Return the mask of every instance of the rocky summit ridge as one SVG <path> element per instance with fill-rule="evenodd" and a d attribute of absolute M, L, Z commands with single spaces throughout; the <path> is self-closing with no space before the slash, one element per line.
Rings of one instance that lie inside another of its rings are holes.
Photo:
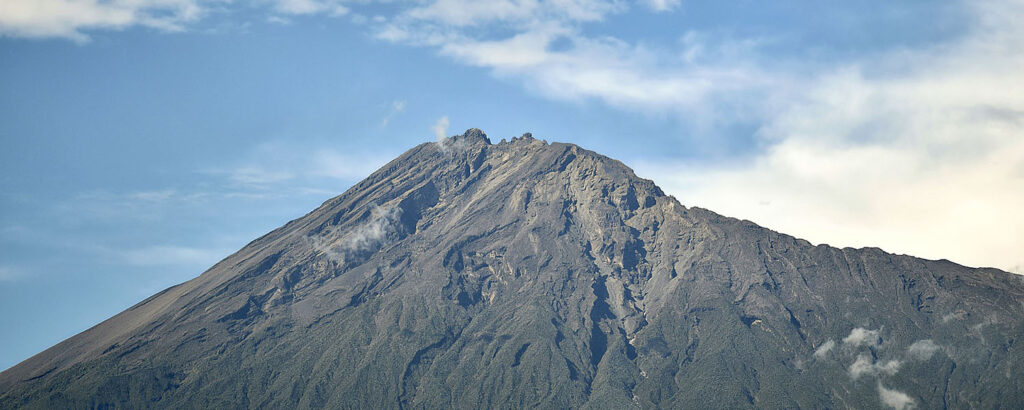
<path fill-rule="evenodd" d="M 1024 337 L 1024 281 L 1010 273 L 886 253 L 876 248 L 854 249 L 818 245 L 699 208 L 688 208 L 619 162 L 571 144 L 547 143 L 528 135 L 494 144 L 478 129 L 413 148 L 319 208 L 251 242 L 194 279 L 163 291 L 0 374 L 0 408 L 638 408 L 797 408 L 1021 407 L 1024 402 L 1023 354 L 1016 340 Z"/>

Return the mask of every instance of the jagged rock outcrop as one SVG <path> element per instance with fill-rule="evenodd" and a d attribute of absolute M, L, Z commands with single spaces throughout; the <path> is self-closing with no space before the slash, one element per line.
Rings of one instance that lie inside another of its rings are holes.
<path fill-rule="evenodd" d="M 686 208 L 619 162 L 569 144 L 550 144 L 527 135 L 493 145 L 479 129 L 443 141 L 418 145 L 320 208 L 259 238 L 193 280 L 160 292 L 126 311 L 0 374 L 0 408 L 158 407 L 163 408 L 502 408 L 809 407 L 1020 407 L 1024 402 L 1023 354 L 1015 339 L 1024 337 L 1024 280 L 1005 272 L 889 254 L 877 249 L 840 249 L 808 242 L 698 208 Z"/>

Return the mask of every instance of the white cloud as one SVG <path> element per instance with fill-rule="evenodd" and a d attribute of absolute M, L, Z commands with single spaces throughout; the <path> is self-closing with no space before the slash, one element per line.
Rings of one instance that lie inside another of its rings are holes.
<path fill-rule="evenodd" d="M 490 69 L 498 77 L 518 79 L 529 89 L 548 98 L 567 101 L 595 99 L 624 110 L 646 114 L 677 114 L 704 119 L 710 123 L 736 119 L 722 110 L 712 108 L 712 104 L 731 106 L 745 106 L 744 110 L 758 110 L 750 100 L 751 93 L 764 93 L 773 88 L 783 89 L 784 76 L 763 75 L 750 58 L 737 51 L 754 43 L 741 42 L 714 48 L 715 52 L 706 52 L 706 38 L 694 33 L 684 38 L 680 49 L 669 49 L 633 44 L 611 37 L 590 37 L 580 34 L 578 30 L 559 22 L 539 22 L 530 29 L 505 38 L 481 40 L 457 36 L 436 34 L 427 38 L 438 43 L 440 53 L 465 64 Z M 552 49 L 556 43 L 565 44 L 565 48 Z"/>
<path fill-rule="evenodd" d="M 557 0 L 549 1 L 527 0 L 501 0 L 487 1 L 465 0 L 437 0 L 426 5 L 410 9 L 402 16 L 405 20 L 418 21 L 457 27 L 474 26 L 502 22 L 527 25 L 546 20 L 573 21 L 595 21 L 603 19 L 606 14 L 622 10 L 624 6 L 615 1 L 595 0 Z"/>
<path fill-rule="evenodd" d="M 447 116 L 443 116 L 439 118 L 431 128 L 432 131 L 436 138 L 439 143 L 443 141 L 447 136 L 447 132 L 449 125 L 449 120 Z"/>
<path fill-rule="evenodd" d="M 345 180 L 359 180 L 363 179 L 386 163 L 388 159 L 378 155 L 355 155 L 345 154 L 329 149 L 320 149 L 311 154 L 312 160 L 307 168 L 303 172 L 308 175 L 326 177 Z"/>
<path fill-rule="evenodd" d="M 677 8 L 681 5 L 682 1 L 680 0 L 645 0 L 645 3 L 652 9 L 656 11 L 669 11 L 673 10 Z"/>
<path fill-rule="evenodd" d="M 291 15 L 303 15 L 324 14 L 335 17 L 343 16 L 349 12 L 349 9 L 343 5 L 341 1 L 333 0 L 274 0 L 274 9 L 278 12 Z"/>
<path fill-rule="evenodd" d="M 931 339 L 923 339 L 915 342 L 908 347 L 907 354 L 910 358 L 917 360 L 922 360 L 922 361 L 930 359 L 934 354 L 936 352 L 940 350 L 940 347 L 934 343 Z"/>
<path fill-rule="evenodd" d="M 362 154 L 340 151 L 331 147 L 314 147 L 300 146 L 282 141 L 260 143 L 248 154 L 249 158 L 232 167 L 208 170 L 204 172 L 216 175 L 224 175 L 233 184 L 246 188 L 269 188 L 280 187 L 284 184 L 297 182 L 318 183 L 317 178 L 329 178 L 350 181 L 361 180 L 386 163 L 393 155 L 388 153 Z"/>
<path fill-rule="evenodd" d="M 675 46 L 658 46 L 585 33 L 580 23 L 600 20 L 623 9 L 621 5 L 594 1 L 579 14 L 556 2 L 507 1 L 473 6 L 460 1 L 439 1 L 408 11 L 384 26 L 377 35 L 387 40 L 432 47 L 458 62 L 491 70 L 496 76 L 521 82 L 525 88 L 555 100 L 598 100 L 616 108 L 650 115 L 677 114 L 695 127 L 697 133 L 713 135 L 716 126 L 738 122 L 761 124 L 755 136 L 761 150 L 745 160 L 639 164 L 637 168 L 687 204 L 706 207 L 728 215 L 744 218 L 817 242 L 841 246 L 879 246 L 889 251 L 936 259 L 947 258 L 964 264 L 1012 269 L 1024 265 L 1019 249 L 1024 248 L 1024 196 L 1024 100 L 1024 30 L 1010 17 L 1024 14 L 1020 3 L 1005 1 L 972 2 L 967 5 L 974 13 L 968 34 L 938 46 L 883 51 L 830 64 L 771 60 L 758 53 L 765 39 L 717 38 L 706 33 L 690 32 Z M 510 35 L 482 37 L 470 26 L 495 23 Z M 650 2 L 653 9 L 668 8 L 677 2 Z"/>
<path fill-rule="evenodd" d="M 246 165 L 229 171 L 229 178 L 233 181 L 241 184 L 250 185 L 258 185 L 275 183 L 285 181 L 295 177 L 295 173 L 287 170 L 274 169 L 257 165 Z"/>
<path fill-rule="evenodd" d="M 197 0 L 114 0 L 110 1 L 88 0 L 5 0 L 0 3 L 0 34 L 23 37 L 62 37 L 81 42 L 90 39 L 82 30 L 99 29 L 112 29 L 117 30 L 135 26 L 144 26 L 166 31 L 182 31 L 186 24 L 196 21 L 205 13 L 205 7 Z"/>
<path fill-rule="evenodd" d="M 293 24 L 291 20 L 287 18 L 275 15 L 272 15 L 267 17 L 267 22 L 275 24 L 284 25 L 288 25 Z"/>
<path fill-rule="evenodd" d="M 632 43 L 607 35 L 588 34 L 581 28 L 583 24 L 593 24 L 628 8 L 625 2 L 580 0 L 475 2 L 463 0 L 441 0 L 406 11 L 379 28 L 378 37 L 389 41 L 431 47 L 461 63 L 491 70 L 496 76 L 520 81 L 526 88 L 551 99 L 576 101 L 595 98 L 617 108 L 647 115 L 682 114 L 699 126 L 731 121 L 762 109 L 760 101 L 773 92 L 789 89 L 792 75 L 766 72 L 752 52 L 763 43 L 764 39 L 715 36 L 689 31 L 674 45 L 658 46 L 640 41 Z M 674 8 L 680 1 L 647 1 L 648 6 L 658 10 Z M 474 26 L 487 24 L 489 28 L 509 33 L 505 35 L 484 35 Z"/>
<path fill-rule="evenodd" d="M 821 345 L 814 351 L 813 356 L 818 359 L 822 359 L 834 348 L 836 344 L 833 340 L 829 339 Z"/>
<path fill-rule="evenodd" d="M 1019 249 L 1024 249 L 1024 186 L 1024 70 L 1024 29 L 1005 16 L 1021 15 L 1023 6 L 1007 2 L 990 1 L 973 4 L 979 24 L 965 37 L 950 44 L 917 50 L 898 50 L 822 71 L 785 98 L 773 100 L 757 136 L 767 149 L 745 162 L 666 164 L 641 164 L 638 171 L 654 179 L 684 202 L 753 221 L 815 242 L 843 246 L 879 246 L 889 251 L 936 259 L 947 258 L 964 264 L 1012 269 L 1024 261 Z"/>
<path fill-rule="evenodd" d="M 322 253 L 331 259 L 343 263 L 354 254 L 376 249 L 386 241 L 388 234 L 395 232 L 397 228 L 394 223 L 401 217 L 401 208 L 395 207 L 374 207 L 371 211 L 371 216 L 368 221 L 347 231 L 328 230 L 321 236 L 308 237 L 307 241 L 310 247 Z"/>
<path fill-rule="evenodd" d="M 390 111 L 384 118 L 381 123 L 381 127 L 386 127 L 389 123 L 393 117 L 401 113 L 405 110 L 406 104 L 405 100 L 396 100 L 391 103 Z"/>
<path fill-rule="evenodd" d="M 1024 4 L 1008 0 L 971 1 L 968 34 L 936 46 L 883 51 L 833 64 L 766 58 L 760 52 L 764 39 L 724 37 L 689 31 L 674 46 L 626 41 L 585 29 L 629 8 L 628 3 L 612 0 L 501 0 L 497 1 L 437 0 L 395 6 L 396 13 L 373 21 L 379 38 L 430 47 L 460 63 L 490 70 L 496 76 L 517 81 L 537 94 L 556 100 L 597 100 L 617 108 L 646 115 L 677 115 L 695 126 L 695 133 L 714 135 L 715 126 L 740 122 L 760 124 L 755 143 L 763 149 L 741 160 L 636 164 L 638 169 L 684 202 L 743 218 L 820 243 L 842 246 L 879 246 L 892 252 L 1018 271 L 1024 264 L 1024 212 L 1024 151 L 1024 70 L 1024 30 L 1014 19 L 1024 13 Z M 10 0 L 0 3 L 0 30 L 7 35 L 85 39 L 84 30 L 145 26 L 180 31 L 222 0 Z M 266 6 L 283 15 L 354 15 L 340 0 L 264 0 Z M 257 168 L 238 171 L 238 181 L 272 181 L 291 177 Z M 658 12 L 680 7 L 679 0 L 645 0 L 646 7 Z"/>
<path fill-rule="evenodd" d="M 875 362 L 871 355 L 865 353 L 861 353 L 848 369 L 849 376 L 855 380 L 863 376 L 875 376 L 880 374 L 889 375 L 896 374 L 903 363 L 898 360 L 891 360 L 884 362 Z"/>
<path fill-rule="evenodd" d="M 232 4 L 232 0 L 2 0 L 0 4 L 0 35 L 37 38 L 60 37 L 84 43 L 90 39 L 86 32 L 92 30 L 121 30 L 138 26 L 147 27 L 169 32 L 180 32 L 188 29 L 190 25 L 199 21 L 213 10 L 224 10 Z M 307 15 L 321 15 L 336 17 L 348 14 L 349 10 L 341 0 L 267 0 L 262 3 L 268 5 L 272 12 L 290 16 Z M 270 16 L 267 21 L 278 24 L 287 24 L 291 21 L 281 16 Z"/>
<path fill-rule="evenodd" d="M 879 382 L 877 386 L 881 402 L 891 408 L 899 410 L 905 410 L 914 408 L 916 404 L 916 401 L 906 394 L 895 390 L 891 390 L 886 388 Z"/>
<path fill-rule="evenodd" d="M 378 207 L 373 210 L 371 220 L 367 223 L 358 227 L 343 237 L 341 244 L 341 248 L 348 251 L 360 251 L 372 248 L 384 240 L 388 232 L 394 230 L 393 224 L 401 215 L 401 208 L 394 207 L 390 208 L 382 208 Z"/>
<path fill-rule="evenodd" d="M 879 330 L 870 330 L 858 327 L 851 330 L 850 334 L 843 339 L 843 344 L 855 347 L 863 345 L 872 346 L 877 345 L 879 340 Z"/>

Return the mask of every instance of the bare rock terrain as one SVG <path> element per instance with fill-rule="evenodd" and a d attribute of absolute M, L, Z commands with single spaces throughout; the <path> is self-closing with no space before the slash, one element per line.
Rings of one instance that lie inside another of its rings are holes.
<path fill-rule="evenodd" d="M 876 248 L 854 249 L 818 245 L 700 208 L 687 208 L 617 161 L 570 144 L 548 143 L 528 136 L 493 145 L 479 129 L 446 140 L 419 145 L 312 212 L 260 237 L 193 280 L 174 286 L 0 374 L 0 408 L 881 408 L 1024 408 L 1024 351 L 1024 280 L 1007 272 L 890 254 Z"/>

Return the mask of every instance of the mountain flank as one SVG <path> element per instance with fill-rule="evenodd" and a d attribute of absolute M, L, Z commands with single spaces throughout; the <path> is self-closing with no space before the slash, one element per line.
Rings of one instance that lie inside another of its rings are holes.
<path fill-rule="evenodd" d="M 319 208 L 251 242 L 194 279 L 166 290 L 0 374 L 0 408 L 948 408 L 1024 407 L 1024 355 L 1015 340 L 1024 338 L 1024 280 L 1006 272 L 890 254 L 876 248 L 854 249 L 818 245 L 700 208 L 687 208 L 620 162 L 570 144 L 544 142 L 527 135 L 494 145 L 480 129 L 413 148 Z"/>

